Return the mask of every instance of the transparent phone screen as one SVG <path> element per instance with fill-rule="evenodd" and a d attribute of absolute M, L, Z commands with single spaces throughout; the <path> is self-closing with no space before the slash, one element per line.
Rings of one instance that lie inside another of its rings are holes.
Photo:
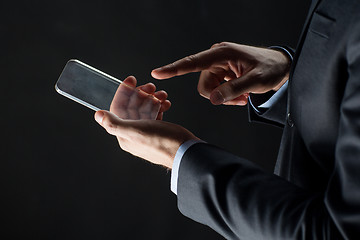
<path fill-rule="evenodd" d="M 70 60 L 66 65 L 56 84 L 56 90 L 61 94 L 94 110 L 109 110 L 112 103 L 112 112 L 124 119 L 156 119 L 161 105 L 159 100 L 152 96 L 142 91 L 127 85 L 116 79 L 92 67 L 77 60 Z"/>

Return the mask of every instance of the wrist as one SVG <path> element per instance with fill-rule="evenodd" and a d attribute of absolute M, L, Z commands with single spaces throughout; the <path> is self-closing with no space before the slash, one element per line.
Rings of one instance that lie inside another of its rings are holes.
<path fill-rule="evenodd" d="M 294 53 L 293 50 L 287 47 L 279 46 L 272 46 L 268 48 L 271 49 L 280 53 L 279 56 L 279 67 L 280 65 L 283 73 L 280 81 L 273 89 L 274 91 L 278 91 L 288 80 L 290 75 L 290 71 Z"/>
<path fill-rule="evenodd" d="M 189 131 L 187 129 L 183 128 L 185 130 L 185 134 L 181 137 L 180 133 L 177 138 L 173 139 L 171 144 L 167 144 L 165 148 L 165 151 L 168 151 L 167 154 L 168 157 L 166 159 L 162 164 L 162 165 L 171 170 L 173 165 L 174 160 L 179 149 L 182 145 L 191 143 L 191 145 L 196 142 L 198 142 L 202 141 L 202 140 L 194 135 Z"/>

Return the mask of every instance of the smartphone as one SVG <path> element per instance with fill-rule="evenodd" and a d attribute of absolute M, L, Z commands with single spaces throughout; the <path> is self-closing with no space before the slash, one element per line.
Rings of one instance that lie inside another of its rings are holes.
<path fill-rule="evenodd" d="M 121 81 L 78 60 L 72 59 L 67 62 L 55 86 L 56 91 L 60 94 L 96 111 L 101 110 L 109 110 L 113 98 L 117 89 L 121 83 Z"/>
<path fill-rule="evenodd" d="M 161 105 L 160 100 L 149 94 L 141 90 L 127 85 L 121 81 L 105 73 L 78 60 L 73 59 L 68 61 L 63 70 L 55 86 L 56 91 L 62 95 L 71 99 L 95 111 L 102 110 L 109 110 L 114 98 L 113 112 L 119 117 L 125 119 L 131 119 L 135 120 L 142 119 L 156 119 L 158 115 Z"/>

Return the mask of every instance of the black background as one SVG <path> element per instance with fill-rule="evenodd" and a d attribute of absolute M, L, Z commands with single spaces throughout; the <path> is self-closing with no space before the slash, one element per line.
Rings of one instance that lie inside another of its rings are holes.
<path fill-rule="evenodd" d="M 1 129 L 0 192 L 1 196 L 0 215 L 3 222 L 0 226 L 0 239 L 222 239 L 217 233 L 182 216 L 176 208 L 176 197 L 169 189 L 171 173 L 161 167 L 149 164 L 122 151 L 118 146 L 115 138 L 109 135 L 94 121 L 92 111 L 57 94 L 53 87 L 67 60 L 76 58 L 122 80 L 129 75 L 136 75 L 140 84 L 150 81 L 168 92 L 173 105 L 164 120 L 182 125 L 204 140 L 222 147 L 238 155 L 253 160 L 271 172 L 275 161 L 281 133 L 280 129 L 248 122 L 247 108 L 224 106 L 214 106 L 198 95 L 196 89 L 198 73 L 163 81 L 152 79 L 150 73 L 152 69 L 193 53 L 207 49 L 216 42 L 229 41 L 260 46 L 285 45 L 295 47 L 306 15 L 309 1 L 297 0 L 254 0 L 250 1 L 238 0 L 184 0 L 180 1 L 162 0 L 136 1 L 4 1 L 0 1 L 1 91 Z"/>

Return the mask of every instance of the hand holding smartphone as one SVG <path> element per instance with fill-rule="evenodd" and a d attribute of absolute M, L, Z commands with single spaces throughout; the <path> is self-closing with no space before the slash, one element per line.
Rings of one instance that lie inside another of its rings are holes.
<path fill-rule="evenodd" d="M 95 111 L 102 110 L 110 110 L 110 105 L 114 109 L 116 109 L 116 114 L 123 119 L 156 119 L 162 103 L 152 95 L 133 87 L 127 85 L 121 81 L 86 64 L 78 60 L 70 60 L 65 66 L 55 86 L 56 91 L 62 95 L 71 99 Z"/>

